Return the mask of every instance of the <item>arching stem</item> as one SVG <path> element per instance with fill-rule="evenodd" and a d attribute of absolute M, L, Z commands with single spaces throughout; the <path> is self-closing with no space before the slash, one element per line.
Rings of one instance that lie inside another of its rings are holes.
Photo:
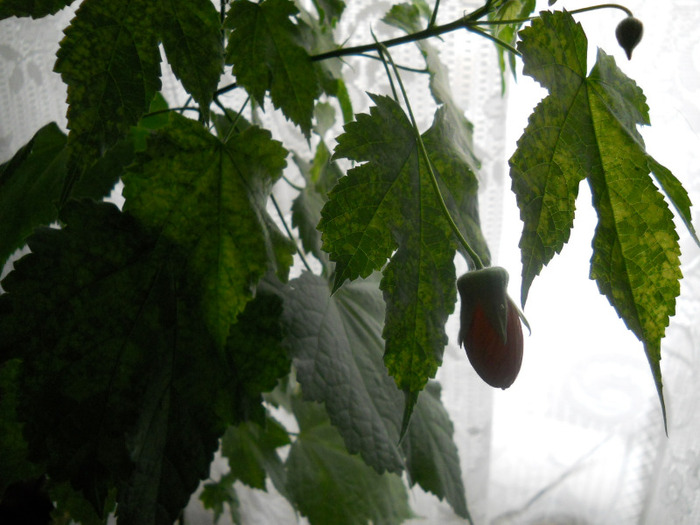
<path fill-rule="evenodd" d="M 482 269 L 484 265 L 476 251 L 472 248 L 457 226 L 445 202 L 444 198 L 440 189 L 438 180 L 430 160 L 415 119 L 406 91 L 397 68 L 390 54 L 386 48 L 382 49 L 379 42 L 380 48 L 380 56 L 386 56 L 392 67 L 405 103 L 421 154 L 429 172 L 431 183 L 438 199 L 442 212 L 450 227 L 460 243 L 471 259 L 476 269 Z"/>

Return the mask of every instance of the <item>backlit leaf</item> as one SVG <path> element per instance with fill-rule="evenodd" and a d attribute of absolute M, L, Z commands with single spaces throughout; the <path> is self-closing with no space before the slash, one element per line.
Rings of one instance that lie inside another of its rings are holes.
<path fill-rule="evenodd" d="M 381 286 L 387 306 L 383 336 L 386 341 L 385 363 L 400 389 L 416 392 L 436 373 L 447 339 L 443 326 L 456 301 L 454 258 L 457 243 L 441 208 L 426 167 L 420 160 L 415 134 L 409 120 L 398 105 L 388 97 L 371 95 L 376 105 L 366 114 L 358 115 L 356 121 L 345 126 L 345 133 L 339 137 L 335 156 L 365 163 L 350 170 L 329 194 L 329 200 L 324 207 L 319 228 L 323 233 L 323 247 L 336 263 L 335 292 L 345 280 L 368 276 L 373 271 L 384 268 Z M 425 135 L 426 147 L 433 162 L 440 187 L 452 216 L 462 225 L 478 225 L 478 218 L 467 216 L 476 212 L 476 181 L 469 166 L 451 141 L 438 144 L 446 120 L 442 108 L 436 115 L 434 125 Z M 479 248 L 483 248 L 478 230 L 472 227 L 463 232 Z"/>
<path fill-rule="evenodd" d="M 637 125 L 649 124 L 648 108 L 642 90 L 618 69 L 613 59 L 600 50 L 593 70 L 587 75 L 587 41 L 582 29 L 567 12 L 543 13 L 530 27 L 522 31 L 519 49 L 523 55 L 525 74 L 532 76 L 551 92 L 537 107 L 511 161 L 511 176 L 524 224 L 521 246 L 523 265 L 522 299 L 524 303 L 533 280 L 569 238 L 579 181 L 587 178 L 599 220 L 593 241 L 591 275 L 627 326 L 643 342 L 664 410 L 660 366 L 660 343 L 669 319 L 675 312 L 675 299 L 679 292 L 680 268 L 678 239 L 671 212 L 650 176 L 651 170 L 690 228 L 690 201 L 677 179 L 647 153 Z"/>
<path fill-rule="evenodd" d="M 222 71 L 224 59 L 219 15 L 211 0 L 161 0 L 162 7 L 160 25 L 160 31 L 164 49 L 170 66 L 185 88 L 199 104 L 205 118 Z"/>
<path fill-rule="evenodd" d="M 274 224 L 265 210 L 272 186 L 285 166 L 286 150 L 263 129 L 252 127 L 231 136 L 225 144 L 196 122 L 173 114 L 170 125 L 153 134 L 144 153 L 139 154 L 124 179 L 125 208 L 138 217 L 147 225 L 158 230 L 186 250 L 191 270 L 201 279 L 203 308 L 211 330 L 220 346 L 225 343 L 231 325 L 250 299 L 256 283 L 270 269 L 277 270 L 284 279 L 292 260 L 293 248 Z"/>
<path fill-rule="evenodd" d="M 243 0 L 232 3 L 226 22 L 227 27 L 232 29 L 226 52 L 226 62 L 233 65 L 233 71 L 237 81 L 263 107 L 265 93 L 269 92 L 274 107 L 281 109 L 285 116 L 298 125 L 306 135 L 310 134 L 315 99 L 320 95 L 321 91 L 316 71 L 306 51 L 299 43 L 299 28 L 290 20 L 298 11 L 291 0 L 265 0 L 259 4 Z"/>
<path fill-rule="evenodd" d="M 160 55 L 158 47 L 159 36 L 156 27 L 160 14 L 158 4 L 149 0 L 135 0 L 128 2 L 107 2 L 100 0 L 85 0 L 77 11 L 75 17 L 67 29 L 58 51 L 55 68 L 68 87 L 68 115 L 69 141 L 73 161 L 81 168 L 87 167 L 108 147 L 115 143 L 147 111 L 155 93 L 160 90 Z"/>

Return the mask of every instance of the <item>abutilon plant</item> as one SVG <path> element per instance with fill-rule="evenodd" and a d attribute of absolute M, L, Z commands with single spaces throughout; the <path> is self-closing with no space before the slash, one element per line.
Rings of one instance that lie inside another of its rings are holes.
<path fill-rule="evenodd" d="M 470 362 L 480 377 L 491 386 L 504 389 L 510 387 L 518 376 L 522 362 L 524 345 L 520 311 L 507 293 L 508 274 L 505 269 L 498 267 L 489 267 L 468 272 L 459 278 L 457 284 L 461 300 L 460 325 L 458 340 L 459 346 L 463 345 Z"/>
<path fill-rule="evenodd" d="M 471 522 L 455 430 L 436 379 L 449 338 L 445 327 L 461 295 L 460 343 L 478 374 L 492 387 L 507 389 L 517 378 L 523 359 L 522 309 L 534 279 L 569 240 L 581 182 L 588 182 L 597 219 L 589 276 L 644 347 L 663 409 L 660 344 L 680 293 L 680 244 L 672 207 L 698 243 L 688 194 L 678 179 L 646 151 L 639 128 L 649 124 L 649 108 L 641 88 L 602 49 L 590 65 L 586 33 L 574 15 L 604 8 L 627 13 L 616 34 L 629 58 L 644 28 L 628 9 L 615 3 L 535 14 L 535 0 L 485 0 L 473 10 L 443 24 L 439 0 L 393 0 L 380 21 L 399 35 L 354 45 L 336 41 L 335 27 L 372 26 L 380 20 L 346 19 L 344 1 L 247 0 L 215 1 L 0 0 L 0 19 L 51 16 L 71 3 L 80 4 L 63 33 L 53 68 L 67 87 L 67 123 L 47 123 L 0 168 L 0 266 L 14 266 L 0 284 L 0 513 L 19 487 L 38 488 L 50 499 L 57 522 L 105 523 L 115 513 L 119 525 L 168 525 L 179 521 L 195 493 L 217 520 L 228 506 L 235 522 L 246 501 L 236 495 L 240 484 L 263 491 L 272 485 L 310 525 L 398 524 L 413 517 L 408 489 L 416 485 L 449 504 L 457 516 Z M 533 111 L 508 165 L 521 221 L 521 296 L 517 306 L 507 295 L 507 270 L 493 265 L 479 215 L 480 166 L 466 109 L 451 93 L 449 68 L 434 44 L 457 30 L 484 37 L 497 44 L 502 85 L 519 58 L 524 72 L 549 92 Z M 369 58 L 383 62 L 391 90 L 368 92 L 361 113 L 352 94 L 366 92 L 347 71 Z M 183 106 L 161 93 L 163 71 L 170 71 L 188 94 Z M 433 115 L 430 127 L 419 126 L 409 103 L 416 89 L 427 90 L 421 117 Z M 231 468 L 215 480 L 209 470 L 218 451 Z M 389 50 L 409 43 L 418 49 L 395 64 Z M 456 280 L 455 259 L 459 253 L 472 270 Z M 103 201 L 121 187 L 122 207 Z M 404 85 L 401 76 L 427 75 L 427 80 Z"/>

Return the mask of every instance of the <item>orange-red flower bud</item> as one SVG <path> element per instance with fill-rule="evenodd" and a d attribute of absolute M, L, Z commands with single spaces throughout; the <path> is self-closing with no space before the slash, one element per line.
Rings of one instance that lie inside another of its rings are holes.
<path fill-rule="evenodd" d="M 503 268 L 492 267 L 473 271 L 460 277 L 457 284 L 461 300 L 461 323 L 458 340 L 459 344 L 464 346 L 471 364 L 482 379 L 491 386 L 505 389 L 512 385 L 520 370 L 523 354 L 523 336 L 519 310 L 515 304 L 507 295 L 508 274 Z"/>

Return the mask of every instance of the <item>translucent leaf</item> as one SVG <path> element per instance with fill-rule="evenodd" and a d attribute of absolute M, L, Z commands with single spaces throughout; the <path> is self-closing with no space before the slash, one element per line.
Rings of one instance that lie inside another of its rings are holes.
<path fill-rule="evenodd" d="M 299 43 L 299 30 L 290 20 L 298 11 L 291 0 L 265 0 L 259 4 L 243 0 L 232 3 L 225 23 L 232 31 L 227 45 L 226 62 L 232 64 L 237 83 L 244 87 L 258 103 L 263 107 L 265 93 L 268 92 L 275 107 L 281 109 L 285 116 L 295 123 L 309 136 L 315 101 L 321 91 L 316 71 L 306 51 Z"/>
<path fill-rule="evenodd" d="M 371 95 L 376 104 L 367 115 L 358 115 L 356 121 L 345 126 L 345 133 L 339 137 L 335 156 L 365 163 L 350 170 L 329 194 L 329 200 L 324 207 L 319 228 L 323 233 L 323 247 L 336 263 L 334 291 L 346 280 L 367 276 L 373 271 L 383 269 L 384 277 L 381 284 L 387 306 L 383 336 L 386 341 L 385 362 L 400 389 L 418 392 L 437 371 L 447 339 L 444 329 L 445 320 L 453 310 L 456 297 L 453 259 L 457 243 L 440 206 L 426 166 L 421 162 L 413 128 L 400 107 L 391 98 Z M 449 140 L 441 143 L 440 138 L 448 137 L 449 121 L 441 108 L 436 115 L 433 126 L 424 136 L 429 155 L 437 171 L 438 182 L 452 216 L 463 228 L 463 232 L 487 258 L 476 215 L 476 180 L 461 151 Z"/>
<path fill-rule="evenodd" d="M 269 269 L 277 270 L 284 279 L 292 260 L 293 247 L 274 224 L 265 210 L 272 185 L 281 175 L 287 153 L 280 143 L 271 139 L 269 132 L 253 126 L 238 134 L 233 134 L 225 144 L 196 122 L 173 114 L 170 125 L 153 134 L 144 153 L 139 154 L 124 179 L 125 209 L 137 216 L 147 225 L 158 230 L 184 249 L 193 274 L 201 280 L 203 309 L 211 331 L 220 345 L 225 343 L 230 326 L 251 298 L 255 285 Z"/>
<path fill-rule="evenodd" d="M 107 148 L 128 132 L 130 126 L 136 123 L 148 109 L 154 94 L 160 90 L 160 55 L 158 47 L 158 29 L 160 10 L 158 4 L 149 0 L 138 0 L 127 2 L 106 2 L 99 0 L 85 0 L 77 11 L 75 17 L 67 29 L 58 51 L 55 68 L 68 87 L 68 126 L 72 159 L 80 169 L 88 166 Z"/>
<path fill-rule="evenodd" d="M 568 13 L 543 13 L 530 27 L 522 31 L 519 49 L 523 54 L 524 72 L 539 82 L 551 92 L 536 108 L 510 162 L 513 185 L 524 226 L 520 244 L 523 263 L 522 301 L 525 302 L 532 280 L 569 239 L 579 181 L 587 178 L 599 220 L 593 242 L 591 275 L 628 327 L 642 341 L 650 363 L 663 408 L 660 366 L 660 341 L 674 311 L 681 278 L 678 239 L 671 212 L 649 175 L 651 170 L 690 228 L 690 202 L 684 189 L 671 173 L 647 154 L 637 125 L 650 123 L 646 101 L 641 89 L 618 69 L 613 58 L 599 50 L 594 69 L 587 75 L 587 41 L 582 29 Z"/>
<path fill-rule="evenodd" d="M 199 104 L 206 117 L 215 90 L 222 72 L 224 59 L 219 15 L 211 0 L 161 0 L 162 10 L 160 24 L 163 46 L 169 63 L 174 73 L 180 80 L 185 88 Z"/>
<path fill-rule="evenodd" d="M 518 19 L 521 20 L 526 19 L 534 12 L 536 5 L 536 0 L 507 0 L 501 3 L 496 10 L 489 13 L 489 21 L 502 21 Z M 498 24 L 491 26 L 491 31 L 494 37 L 510 45 L 515 46 L 517 38 L 517 33 L 524 22 L 514 22 L 516 23 Z M 506 81 L 506 70 L 508 67 L 514 76 L 516 72 L 515 55 L 506 51 L 498 44 L 495 49 L 497 49 L 502 81 L 502 90 L 505 91 Z M 506 65 L 506 54 L 508 57 Z"/>
<path fill-rule="evenodd" d="M 305 187 L 301 191 L 292 204 L 292 224 L 298 229 L 300 240 L 305 251 L 314 255 L 323 265 L 326 271 L 329 271 L 329 264 L 328 255 L 322 250 L 321 233 L 316 228 L 321 218 L 321 211 L 327 199 L 328 192 L 342 175 L 337 163 L 331 161 L 331 154 L 324 142 L 320 141 L 313 160 L 310 164 L 295 156 L 294 160 L 306 181 Z"/>

